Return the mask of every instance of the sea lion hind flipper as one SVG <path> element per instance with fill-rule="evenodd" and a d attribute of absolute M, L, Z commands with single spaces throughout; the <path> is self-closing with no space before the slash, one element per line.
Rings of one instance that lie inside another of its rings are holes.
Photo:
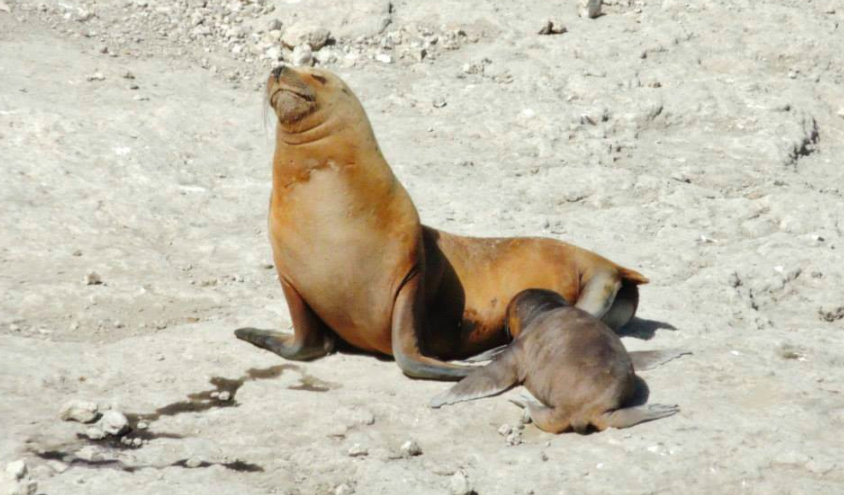
<path fill-rule="evenodd" d="M 609 427 L 618 428 L 626 428 L 641 423 L 667 417 L 676 414 L 681 409 L 676 405 L 654 404 L 648 404 L 642 406 L 625 408 L 607 412 L 597 418 L 592 420 L 592 424 L 599 430 L 603 430 Z"/>
<path fill-rule="evenodd" d="M 296 340 L 295 335 L 274 331 L 247 327 L 235 330 L 235 336 L 239 339 L 250 343 L 258 347 L 272 352 L 286 359 L 300 361 L 312 360 L 330 353 L 333 349 L 335 343 L 333 338 L 327 338 L 322 345 L 307 346 Z"/>
<path fill-rule="evenodd" d="M 629 352 L 629 355 L 633 364 L 635 371 L 643 371 L 652 369 L 685 355 L 691 355 L 692 352 L 681 349 L 666 349 L 662 350 L 640 351 Z"/>
<path fill-rule="evenodd" d="M 605 316 L 612 306 L 617 294 L 622 286 L 622 280 L 619 274 L 604 270 L 591 276 L 586 282 L 575 304 L 576 307 L 587 312 L 593 316 L 600 319 Z"/>
<path fill-rule="evenodd" d="M 430 407 L 437 408 L 446 405 L 488 397 L 500 394 L 518 384 L 518 375 L 517 364 L 512 351 L 505 351 L 500 357 L 488 365 L 477 369 L 448 390 L 434 397 L 430 403 Z"/>

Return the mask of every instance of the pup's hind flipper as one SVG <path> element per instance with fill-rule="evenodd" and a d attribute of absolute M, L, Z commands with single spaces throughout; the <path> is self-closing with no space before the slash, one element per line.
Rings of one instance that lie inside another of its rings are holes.
<path fill-rule="evenodd" d="M 685 355 L 691 355 L 691 352 L 681 349 L 666 349 L 662 350 L 642 351 L 629 352 L 629 355 L 633 363 L 634 371 L 643 371 L 652 369 Z"/>

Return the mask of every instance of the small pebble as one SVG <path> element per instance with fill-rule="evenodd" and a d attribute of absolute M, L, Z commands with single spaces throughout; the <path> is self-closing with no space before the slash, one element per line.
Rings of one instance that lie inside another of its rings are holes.
<path fill-rule="evenodd" d="M 563 34 L 567 32 L 567 28 L 560 23 L 556 23 L 551 20 L 547 20 L 542 28 L 538 32 L 539 35 L 554 35 Z"/>
<path fill-rule="evenodd" d="M 389 64 L 393 63 L 393 59 L 391 55 L 382 53 L 380 53 L 375 56 L 376 60 L 380 62 L 385 64 Z"/>
<path fill-rule="evenodd" d="M 304 44 L 296 47 L 293 51 L 291 57 L 291 61 L 294 65 L 299 66 L 309 66 L 313 64 L 313 53 L 311 48 L 308 44 Z"/>
<path fill-rule="evenodd" d="M 89 401 L 73 400 L 64 405 L 60 414 L 61 419 L 65 421 L 74 421 L 84 423 L 90 423 L 96 420 L 99 416 L 98 408 L 97 404 Z"/>
<path fill-rule="evenodd" d="M 21 480 L 27 475 L 28 471 L 26 464 L 24 460 L 19 460 L 8 463 L 6 467 L 6 473 L 12 477 L 16 480 Z"/>
<path fill-rule="evenodd" d="M 348 456 L 353 457 L 362 457 L 368 455 L 368 450 L 359 444 L 354 444 L 347 452 Z"/>
<path fill-rule="evenodd" d="M 219 400 L 222 401 L 229 401 L 231 398 L 231 393 L 227 391 L 224 391 L 219 394 Z"/>
<path fill-rule="evenodd" d="M 85 436 L 92 440 L 100 440 L 106 437 L 105 433 L 102 429 L 95 427 L 91 427 L 85 430 Z"/>
<path fill-rule="evenodd" d="M 85 280 L 86 285 L 98 285 L 102 284 L 102 278 L 97 272 L 91 271 L 85 275 L 84 282 Z"/>
<path fill-rule="evenodd" d="M 466 474 L 461 470 L 459 470 L 451 477 L 450 484 L 451 495 L 471 495 L 473 491 L 471 484 Z"/>
<path fill-rule="evenodd" d="M 352 488 L 348 485 L 344 483 L 339 485 L 335 488 L 334 493 L 336 495 L 350 495 L 355 492 L 353 488 Z"/>
<path fill-rule="evenodd" d="M 87 76 L 86 79 L 88 82 L 103 81 L 106 79 L 104 75 L 99 72 L 95 73 Z"/>
<path fill-rule="evenodd" d="M 110 435 L 117 436 L 127 432 L 129 429 L 129 425 L 128 420 L 125 415 L 118 411 L 110 410 L 112 411 L 106 411 L 103 415 L 100 422 L 103 432 Z"/>
<path fill-rule="evenodd" d="M 601 15 L 602 0 L 579 0 L 578 14 L 582 17 L 593 19 Z"/>
<path fill-rule="evenodd" d="M 520 431 L 512 431 L 506 438 L 506 442 L 508 446 L 516 446 L 522 444 L 522 435 Z"/>
<path fill-rule="evenodd" d="M 121 78 L 122 77 L 126 79 L 134 80 L 135 78 L 134 74 L 130 71 L 127 70 L 121 74 Z"/>
<path fill-rule="evenodd" d="M 145 430 L 149 427 L 148 423 L 142 421 L 137 424 L 137 428 L 140 430 Z"/>
<path fill-rule="evenodd" d="M 422 450 L 416 441 L 409 440 L 401 445 L 401 450 L 402 456 L 407 458 L 420 455 L 422 454 Z"/>
<path fill-rule="evenodd" d="M 200 458 L 196 457 L 191 457 L 185 462 L 185 466 L 192 469 L 194 468 L 198 468 L 202 466 L 203 462 Z"/>
<path fill-rule="evenodd" d="M 506 437 L 508 435 L 512 432 L 512 428 L 509 424 L 505 424 L 500 427 L 499 426 L 498 432 L 499 434 Z"/>
<path fill-rule="evenodd" d="M 143 444 L 143 440 L 141 438 L 137 437 L 136 437 L 132 439 L 132 445 L 135 447 L 139 447 Z"/>

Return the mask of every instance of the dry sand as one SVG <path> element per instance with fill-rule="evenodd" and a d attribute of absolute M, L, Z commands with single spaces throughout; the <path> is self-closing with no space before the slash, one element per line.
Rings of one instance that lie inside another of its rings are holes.
<path fill-rule="evenodd" d="M 599 493 L 740 493 L 785 494 L 844 493 L 844 356 L 844 26 L 844 6 L 831 0 L 612 1 L 597 19 L 578 18 L 576 2 L 268 0 L 264 2 L 105 0 L 99 2 L 8 0 L 0 3 L 0 367 L 0 465 L 23 458 L 41 494 L 447 494 L 466 481 L 480 495 Z M 587 436 L 545 434 L 528 424 L 520 445 L 508 446 L 498 428 L 517 424 L 521 411 L 502 397 L 431 411 L 425 403 L 449 384 L 409 380 L 392 361 L 341 353 L 310 363 L 289 363 L 234 339 L 232 329 L 246 325 L 287 329 L 291 322 L 271 262 L 265 224 L 273 130 L 258 88 L 281 49 L 279 38 L 325 27 L 335 40 L 312 55 L 346 79 L 366 106 L 385 155 L 417 204 L 424 223 L 469 236 L 546 235 L 579 244 L 648 275 L 637 319 L 622 331 L 628 349 L 686 347 L 695 353 L 644 374 L 653 402 L 678 403 L 683 411 L 672 418 Z M 60 420 L 62 405 L 75 398 L 126 413 L 141 447 L 79 437 L 89 426 Z M 536 34 L 550 19 L 569 32 L 546 36 Z M 399 448 L 412 439 L 423 454 L 402 458 Z"/>

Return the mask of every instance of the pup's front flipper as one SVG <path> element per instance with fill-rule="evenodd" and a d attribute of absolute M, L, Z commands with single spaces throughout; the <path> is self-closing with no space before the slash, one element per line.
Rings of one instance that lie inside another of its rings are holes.
<path fill-rule="evenodd" d="M 515 354 L 512 349 L 507 349 L 494 361 L 488 365 L 475 370 L 458 383 L 448 390 L 434 397 L 430 403 L 431 408 L 438 408 L 442 406 L 497 395 L 517 385 L 518 381 L 517 363 Z"/>

